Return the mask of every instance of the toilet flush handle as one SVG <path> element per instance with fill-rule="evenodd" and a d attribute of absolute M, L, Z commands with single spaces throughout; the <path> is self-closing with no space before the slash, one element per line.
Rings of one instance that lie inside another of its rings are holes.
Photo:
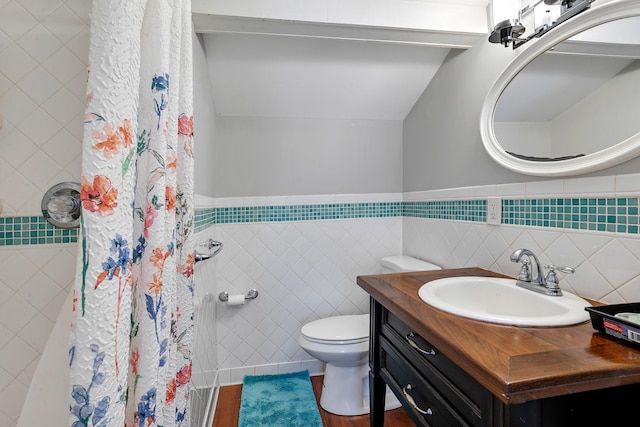
<path fill-rule="evenodd" d="M 426 350 L 422 349 L 413 339 L 415 336 L 414 332 L 409 332 L 411 333 L 407 334 L 405 338 L 411 347 L 420 353 L 426 356 L 435 356 L 436 354 L 435 350 L 434 349 Z"/>

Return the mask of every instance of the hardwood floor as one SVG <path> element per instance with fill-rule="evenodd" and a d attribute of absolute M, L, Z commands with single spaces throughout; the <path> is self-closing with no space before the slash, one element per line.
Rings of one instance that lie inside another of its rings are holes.
<path fill-rule="evenodd" d="M 242 385 L 233 385 L 220 387 L 217 406 L 212 427 L 236 427 L 238 422 Z M 325 427 L 369 427 L 369 415 L 352 416 L 350 417 L 334 415 L 324 410 L 319 406 L 319 410 L 323 423 Z M 396 427 L 415 427 L 415 425 L 402 407 L 385 413 L 385 425 Z M 311 380 L 318 405 L 322 386 L 323 376 L 312 376 Z"/>

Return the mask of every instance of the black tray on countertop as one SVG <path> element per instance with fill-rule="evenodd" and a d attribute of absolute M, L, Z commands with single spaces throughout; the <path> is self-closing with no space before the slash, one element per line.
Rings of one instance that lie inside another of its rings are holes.
<path fill-rule="evenodd" d="M 622 318 L 615 317 L 616 314 L 626 312 L 640 313 L 640 303 L 626 303 L 618 304 L 586 307 L 585 310 L 589 312 L 591 318 L 591 322 L 594 329 L 623 341 L 640 346 L 640 325 L 626 320 Z"/>

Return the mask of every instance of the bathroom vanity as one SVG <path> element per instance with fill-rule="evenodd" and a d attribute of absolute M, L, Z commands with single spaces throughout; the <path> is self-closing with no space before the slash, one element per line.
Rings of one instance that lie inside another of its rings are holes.
<path fill-rule="evenodd" d="M 619 342 L 594 330 L 589 322 L 563 327 L 519 327 L 500 325 L 463 318 L 433 308 L 419 299 L 418 290 L 426 282 L 447 277 L 464 276 L 507 277 L 478 267 L 435 271 L 359 276 L 356 281 L 371 297 L 370 361 L 371 425 L 383 427 L 385 388 L 388 383 L 417 426 L 593 426 L 638 425 L 640 418 L 636 408 L 640 394 L 640 348 Z"/>

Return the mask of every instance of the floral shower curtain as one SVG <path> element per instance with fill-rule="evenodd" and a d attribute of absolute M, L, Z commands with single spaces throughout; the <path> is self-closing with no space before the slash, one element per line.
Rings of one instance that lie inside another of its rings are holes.
<path fill-rule="evenodd" d="M 79 250 L 70 351 L 70 423 L 71 427 L 90 426 L 188 426 L 193 318 L 193 247 L 191 240 L 193 229 L 192 65 L 190 0 L 93 0 L 92 8 L 88 88 L 83 145 L 81 200 L 82 208 L 82 246 Z"/>

